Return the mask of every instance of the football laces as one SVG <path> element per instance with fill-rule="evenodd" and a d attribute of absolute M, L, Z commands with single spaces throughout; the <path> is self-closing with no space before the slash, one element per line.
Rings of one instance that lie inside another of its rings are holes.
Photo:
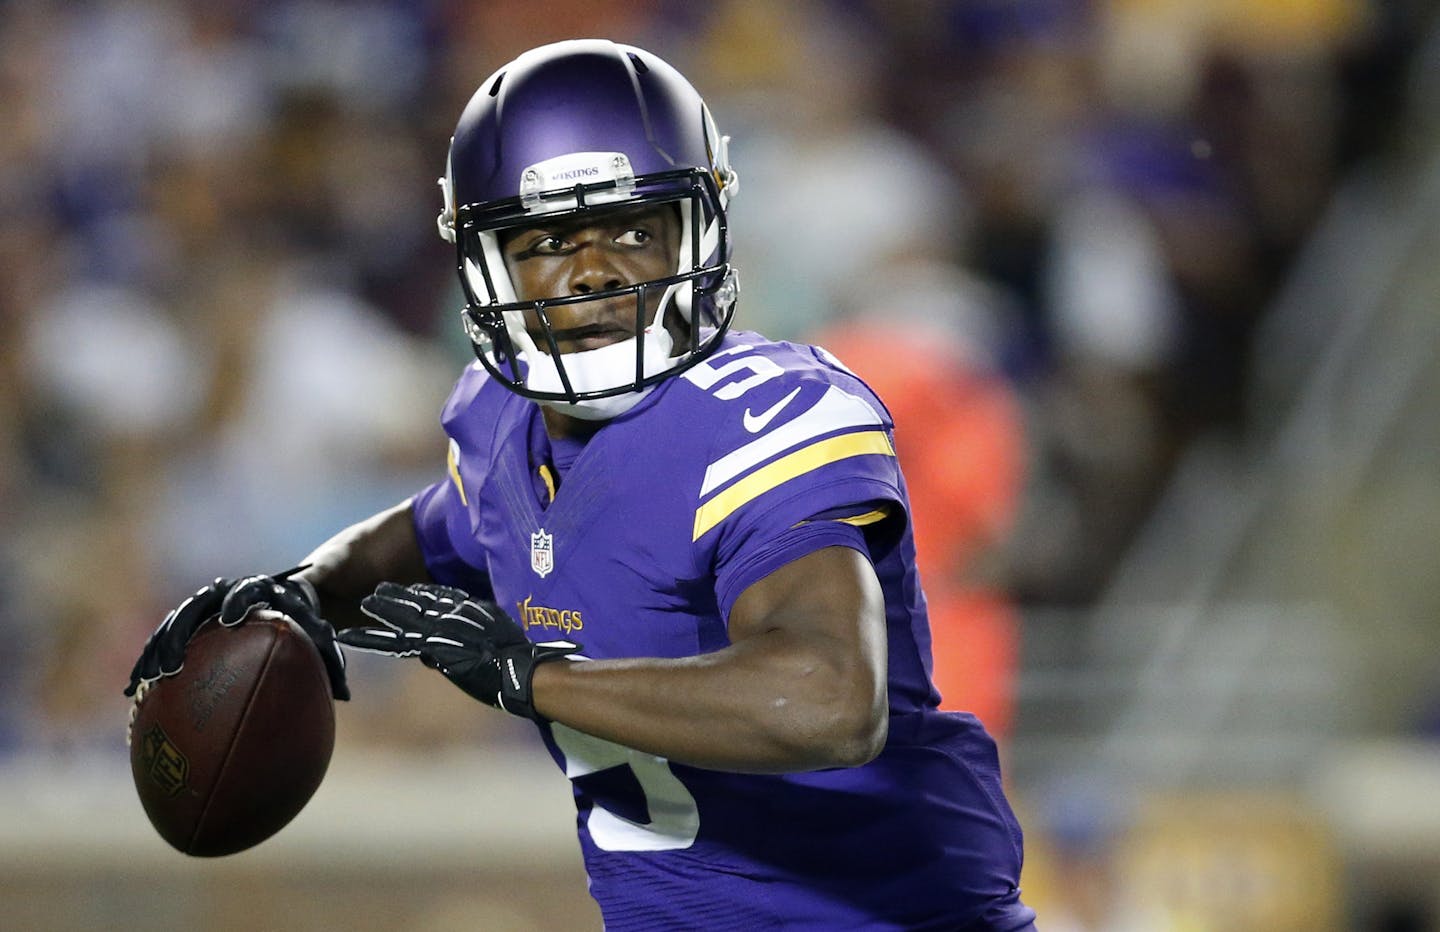
<path fill-rule="evenodd" d="M 142 679 L 139 683 L 134 693 L 128 714 L 125 743 L 127 748 L 131 747 L 133 729 L 138 713 L 140 704 L 143 698 L 149 690 L 151 681 Z"/>

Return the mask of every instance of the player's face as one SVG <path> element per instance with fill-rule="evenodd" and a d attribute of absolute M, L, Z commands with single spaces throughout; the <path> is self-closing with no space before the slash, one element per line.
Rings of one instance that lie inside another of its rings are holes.
<path fill-rule="evenodd" d="M 680 216 L 673 205 L 666 204 L 617 209 L 583 217 L 561 218 L 552 223 L 519 228 L 504 237 L 503 254 L 518 300 L 532 300 L 598 293 L 672 275 L 677 269 L 680 238 Z M 627 294 L 608 301 L 558 305 L 546 309 L 561 354 L 599 348 L 635 336 L 635 296 Z M 526 326 L 539 349 L 549 351 L 537 313 L 526 312 Z M 652 318 L 665 289 L 657 288 L 645 295 L 645 319 Z"/>

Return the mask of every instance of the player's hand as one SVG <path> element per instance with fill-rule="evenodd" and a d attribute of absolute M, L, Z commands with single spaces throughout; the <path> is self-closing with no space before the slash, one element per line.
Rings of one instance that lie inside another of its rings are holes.
<path fill-rule="evenodd" d="M 493 602 L 473 600 L 463 590 L 432 584 L 401 585 L 384 582 L 360 603 L 363 611 L 381 626 L 347 629 L 336 635 L 342 643 L 355 648 L 399 657 L 416 656 L 427 666 L 433 667 L 474 698 L 511 713 L 537 721 L 543 719 L 533 708 L 530 691 L 534 667 L 540 663 L 560 659 L 580 649 L 580 645 L 566 641 L 531 643 L 519 625 Z"/>
<path fill-rule="evenodd" d="M 227 626 L 238 624 L 252 611 L 267 608 L 285 615 L 295 622 L 316 645 L 328 673 L 333 697 L 338 700 L 348 700 L 350 695 L 346 678 L 344 657 L 336 641 L 336 634 L 331 624 L 320 616 L 318 595 L 308 580 L 291 575 L 306 567 L 297 567 L 275 576 L 255 575 L 238 580 L 224 598 L 220 613 L 220 624 Z"/>
<path fill-rule="evenodd" d="M 316 643 L 330 677 L 333 695 L 338 699 L 350 698 L 344 672 L 344 658 L 335 642 L 333 628 L 317 615 L 318 600 L 308 582 L 290 577 L 304 567 L 298 567 L 273 576 L 251 576 L 238 579 L 221 577 L 199 590 L 169 613 L 148 639 L 131 672 L 124 695 L 133 696 L 142 681 L 149 681 L 178 673 L 183 665 L 186 645 L 203 623 L 218 615 L 222 624 L 237 625 L 251 609 L 270 607 L 291 617 Z"/>
<path fill-rule="evenodd" d="M 167 614 L 155 631 L 150 635 L 132 669 L 124 695 L 133 697 L 141 681 L 148 681 L 178 673 L 183 665 L 185 647 L 200 625 L 220 612 L 225 597 L 235 585 L 236 579 L 217 577 L 208 585 L 200 589 Z"/>

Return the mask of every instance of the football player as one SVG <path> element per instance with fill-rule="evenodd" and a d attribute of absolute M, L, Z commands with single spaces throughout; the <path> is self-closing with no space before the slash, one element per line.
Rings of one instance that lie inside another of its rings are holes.
<path fill-rule="evenodd" d="M 583 859 L 607 929 L 1031 929 L 1035 914 L 1020 901 L 1021 830 L 1003 792 L 994 742 L 973 715 L 937 711 L 924 598 L 888 413 L 869 388 L 823 350 L 731 329 L 739 289 L 726 210 L 739 182 L 707 106 L 684 76 L 647 50 L 580 39 L 530 50 L 485 80 L 460 116 L 441 186 L 440 235 L 453 243 L 466 302 L 462 320 L 479 357 L 460 377 L 441 415 L 450 453 L 438 481 L 401 504 L 339 533 L 288 574 L 217 580 L 171 614 L 148 642 L 129 685 L 178 670 L 187 637 L 208 616 L 233 624 L 258 603 L 291 613 L 321 646 L 338 697 L 347 695 L 339 643 L 425 662 L 477 700 L 531 720 L 573 787 Z"/>

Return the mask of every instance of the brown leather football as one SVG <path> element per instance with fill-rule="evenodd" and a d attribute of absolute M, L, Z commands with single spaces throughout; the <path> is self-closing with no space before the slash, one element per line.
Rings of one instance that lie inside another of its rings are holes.
<path fill-rule="evenodd" d="M 183 670 L 143 685 L 134 698 L 128 735 L 133 778 L 146 815 L 164 840 L 183 853 L 204 857 L 226 855 L 252 847 L 275 834 L 302 810 L 322 781 L 332 755 L 335 736 L 334 708 L 329 680 L 317 648 L 292 620 L 276 612 L 258 609 L 235 627 L 222 627 L 216 619 L 205 623 L 187 645 Z"/>

